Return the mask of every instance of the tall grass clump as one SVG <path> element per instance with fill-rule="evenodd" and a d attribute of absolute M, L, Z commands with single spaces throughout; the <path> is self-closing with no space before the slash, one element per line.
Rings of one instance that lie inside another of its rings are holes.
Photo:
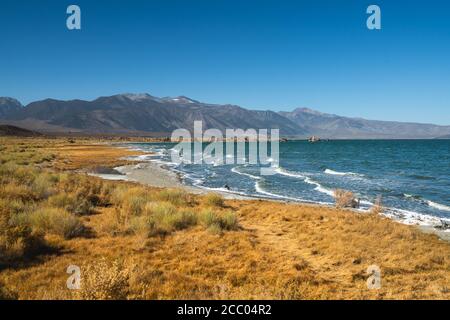
<path fill-rule="evenodd" d="M 216 193 L 209 193 L 204 197 L 204 201 L 205 205 L 213 207 L 223 207 L 224 205 L 224 200 L 222 196 Z"/>
<path fill-rule="evenodd" d="M 358 208 L 359 206 L 359 201 L 351 191 L 341 190 L 343 189 L 338 189 L 334 191 L 335 204 L 336 208 Z"/>
<path fill-rule="evenodd" d="M 55 187 L 58 180 L 56 176 L 52 174 L 40 173 L 35 178 L 30 187 L 33 193 L 37 199 L 45 199 L 56 192 Z"/>
<path fill-rule="evenodd" d="M 37 254 L 44 248 L 47 246 L 41 233 L 35 231 L 31 228 L 29 226 L 20 224 L 17 218 L 19 215 L 24 213 L 28 208 L 23 202 L 15 200 L 0 199 L 0 264 L 2 264 L 15 259 L 26 257 L 30 257 Z"/>
<path fill-rule="evenodd" d="M 154 195 L 154 199 L 158 201 L 168 202 L 176 206 L 187 206 L 190 202 L 190 198 L 189 194 L 185 191 L 181 189 L 171 189 L 170 188 L 162 190 Z"/>
<path fill-rule="evenodd" d="M 59 208 L 40 208 L 22 217 L 24 223 L 30 226 L 32 229 L 47 233 L 58 235 L 68 239 L 82 235 L 84 231 L 83 225 L 77 217 L 63 209 Z"/>
<path fill-rule="evenodd" d="M 197 215 L 188 209 L 177 209 L 173 204 L 166 202 L 155 202 L 147 204 L 144 215 L 132 218 L 130 222 L 130 229 L 137 234 L 142 234 L 146 236 L 165 235 L 175 231 L 184 229 L 197 224 Z"/>
<path fill-rule="evenodd" d="M 127 230 L 131 220 L 142 215 L 147 204 L 149 204 L 152 200 L 150 193 L 146 189 L 137 187 L 129 188 L 121 187 L 114 190 L 111 196 L 111 201 L 115 207 L 115 221 L 114 223 L 116 227 L 119 227 L 124 230 Z"/>
<path fill-rule="evenodd" d="M 226 231 L 234 230 L 238 230 L 238 220 L 236 215 L 233 211 L 228 211 L 224 213 L 218 213 L 212 210 L 208 209 L 201 212 L 201 220 L 204 225 L 209 229 L 214 232 L 228 230 Z"/>

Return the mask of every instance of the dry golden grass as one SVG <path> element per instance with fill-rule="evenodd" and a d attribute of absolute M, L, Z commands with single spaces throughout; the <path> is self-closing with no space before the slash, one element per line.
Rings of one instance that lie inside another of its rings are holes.
<path fill-rule="evenodd" d="M 132 156 L 140 155 L 141 153 L 122 148 L 113 148 L 109 145 L 104 144 L 86 145 L 81 145 L 63 144 L 51 149 L 50 149 L 57 157 L 57 161 L 54 162 L 53 167 L 56 169 L 65 170 L 92 169 L 98 167 L 115 167 L 130 163 L 129 161 L 122 159 L 124 158 Z"/>
<path fill-rule="evenodd" d="M 0 168 L 1 197 L 0 206 L 0 230 L 3 236 L 14 231 L 19 241 L 6 249 L 17 253 L 0 266 L 0 298 L 41 299 L 240 299 L 244 298 L 281 299 L 448 299 L 450 291 L 450 245 L 434 236 L 421 233 L 416 227 L 403 225 L 374 214 L 364 214 L 324 207 L 255 200 L 224 200 L 220 206 L 211 206 L 206 196 L 188 195 L 178 190 L 163 190 L 122 182 L 109 182 L 79 174 L 67 174 L 55 171 L 54 163 L 65 163 L 64 151 L 44 162 L 41 154 L 67 143 L 65 139 L 46 141 L 31 139 L 21 146 L 27 150 L 32 149 L 36 156 L 27 166 L 4 168 L 20 160 L 15 139 L 0 140 L 0 148 L 7 152 L 7 159 Z M 47 232 L 39 238 L 32 226 L 26 230 L 8 230 L 8 218 L 24 212 L 34 212 L 35 207 L 56 208 L 72 213 L 91 234 L 71 239 Z M 82 290 L 68 290 L 66 286 L 68 265 L 80 265 L 82 274 Z M 368 290 L 366 270 L 369 265 L 379 265 L 382 273 L 382 289 Z M 79 199 L 88 199 L 92 207 L 90 214 L 77 214 L 70 210 Z M 20 243 L 31 241 L 32 235 L 45 242 L 48 251 L 42 251 L 43 245 L 34 245 L 34 251 Z M 109 154 L 112 158 L 104 158 L 104 163 L 114 164 L 115 153 L 101 151 L 102 156 Z M 57 186 L 49 195 L 41 191 L 44 184 Z M 81 156 L 69 168 L 82 168 L 83 161 Z M 38 183 L 30 175 L 37 176 L 44 174 L 46 178 Z M 34 254 L 23 254 L 19 249 L 28 249 Z M 44 142 L 48 147 L 35 147 Z M 88 157 L 98 157 L 93 151 Z M 164 232 L 151 232 L 160 229 Z"/>

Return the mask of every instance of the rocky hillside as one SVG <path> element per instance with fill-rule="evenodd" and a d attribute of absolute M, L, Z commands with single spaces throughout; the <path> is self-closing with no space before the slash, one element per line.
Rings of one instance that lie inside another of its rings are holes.
<path fill-rule="evenodd" d="M 24 107 L 17 100 L 10 98 L 0 98 L 0 123 L 13 125 L 42 132 L 62 133 L 144 135 L 153 134 L 168 136 L 174 130 L 180 128 L 192 129 L 194 120 L 203 120 L 204 129 L 215 128 L 223 131 L 228 128 L 233 129 L 265 129 L 280 129 L 281 136 L 305 138 L 312 135 L 335 139 L 351 139 L 434 138 L 450 135 L 450 126 L 369 120 L 358 118 L 352 118 L 323 113 L 305 108 L 298 108 L 291 112 L 282 112 L 250 110 L 231 104 L 220 105 L 200 102 L 184 96 L 159 98 L 146 94 L 122 94 L 95 99 L 93 101 L 77 100 L 64 101 L 51 99 L 33 102 Z"/>

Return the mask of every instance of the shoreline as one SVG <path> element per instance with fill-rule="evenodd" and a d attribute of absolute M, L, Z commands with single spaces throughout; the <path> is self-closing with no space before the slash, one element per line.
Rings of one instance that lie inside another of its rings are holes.
<path fill-rule="evenodd" d="M 322 204 L 269 198 L 253 196 L 245 196 L 230 192 L 226 192 L 221 190 L 214 190 L 187 185 L 183 183 L 180 175 L 166 167 L 165 165 L 151 160 L 151 154 L 147 153 L 143 153 L 142 155 L 129 157 L 126 160 L 139 163 L 120 166 L 114 168 L 118 173 L 117 175 L 113 174 L 89 174 L 108 180 L 118 180 L 134 182 L 148 186 L 160 188 L 180 188 L 185 190 L 190 193 L 200 195 L 210 193 L 215 193 L 220 194 L 223 198 L 231 200 L 256 200 L 272 202 L 277 202 L 289 204 L 296 204 L 300 206 L 316 207 L 320 208 L 335 209 L 334 206 Z M 450 234 L 449 230 L 440 230 L 430 225 L 409 224 L 385 215 L 381 215 L 397 223 L 414 227 L 424 233 L 437 235 L 442 241 L 450 242 Z M 111 144 L 112 147 L 127 149 L 136 152 L 137 150 L 130 147 Z M 359 210 L 353 209 L 347 209 L 357 214 L 365 213 Z M 148 159 L 143 162 L 139 162 L 144 159 Z"/>
<path fill-rule="evenodd" d="M 74 299 L 74 292 L 58 289 L 67 280 L 66 265 L 75 265 L 110 271 L 112 276 L 124 273 L 129 278 L 124 283 L 124 293 L 127 299 L 220 299 L 225 300 L 248 299 L 448 299 L 450 255 L 450 243 L 417 228 L 396 222 L 381 215 L 356 213 L 352 210 L 273 199 L 236 200 L 235 195 L 226 195 L 231 200 L 205 195 L 210 190 L 200 190 L 183 185 L 184 177 L 163 162 L 141 152 L 113 147 L 101 140 L 88 144 L 81 142 L 34 140 L 22 146 L 27 152 L 17 148 L 19 140 L 5 140 L 7 162 L 22 170 L 31 181 L 45 181 L 55 193 L 48 198 L 38 198 L 39 190 L 31 190 L 33 198 L 26 202 L 30 214 L 47 211 L 59 222 L 68 214 L 88 232 L 68 236 L 60 229 L 43 229 L 44 251 L 38 251 L 29 263 L 18 269 L 14 263 L 24 261 L 22 251 L 12 251 L 0 276 L 0 285 L 16 295 L 18 299 Z M 383 287 L 376 291 L 368 290 L 366 269 L 375 264 L 383 274 Z M 16 195 L 17 183 L 13 175 L 3 174 L 9 183 L 2 194 L 3 205 L 14 208 L 12 201 L 6 200 Z M 75 215 L 74 207 L 60 208 L 66 204 L 53 201 L 58 198 L 69 199 L 78 205 L 90 198 L 92 207 Z M 58 254 L 47 254 L 47 245 L 58 250 Z M 30 220 L 33 230 L 43 230 L 34 220 Z M 118 170 L 134 175 L 135 183 Z M 167 189 L 171 187 L 181 187 L 190 193 Z M 226 290 L 217 292 L 218 285 Z M 29 184 L 20 184 L 25 188 L 30 188 Z M 168 213 L 172 219 L 163 219 Z M 93 178 L 89 174 L 105 178 Z M 115 267 L 119 261 L 121 269 Z"/>

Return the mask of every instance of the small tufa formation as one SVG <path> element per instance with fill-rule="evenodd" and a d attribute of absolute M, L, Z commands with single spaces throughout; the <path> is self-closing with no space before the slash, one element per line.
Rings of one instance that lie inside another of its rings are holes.
<path fill-rule="evenodd" d="M 317 136 L 313 136 L 309 138 L 308 139 L 309 142 L 313 143 L 321 141 L 320 137 Z"/>
<path fill-rule="evenodd" d="M 359 208 L 360 204 L 360 200 L 354 196 L 354 194 L 350 191 L 343 190 L 341 189 L 337 189 L 334 193 L 335 200 L 335 204 L 337 208 Z"/>

